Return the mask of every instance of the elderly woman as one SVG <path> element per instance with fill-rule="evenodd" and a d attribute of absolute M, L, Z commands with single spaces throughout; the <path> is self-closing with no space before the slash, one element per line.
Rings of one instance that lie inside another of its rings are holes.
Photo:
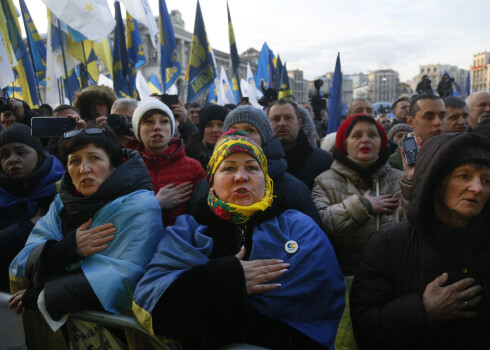
<path fill-rule="evenodd" d="M 162 102 L 155 98 L 150 97 L 139 102 L 138 106 L 134 112 L 132 120 L 133 131 L 140 144 L 138 149 L 151 176 L 154 191 L 163 213 L 164 226 L 173 225 L 177 217 L 187 212 L 188 202 L 190 198 L 195 184 L 206 177 L 204 170 L 198 161 L 186 156 L 182 139 L 173 137 L 175 130 L 175 120 L 172 111 Z"/>
<path fill-rule="evenodd" d="M 235 130 L 224 134 L 218 142 L 208 166 L 208 179 L 211 187 L 208 197 L 202 203 L 202 209 L 194 217 L 185 215 L 178 218 L 176 225 L 168 229 L 136 290 L 133 311 L 138 319 L 149 331 L 180 340 L 185 348 L 213 349 L 232 343 L 247 343 L 274 349 L 310 349 L 333 348 L 336 342 L 343 343 L 353 340 L 346 326 L 350 323 L 347 313 L 345 285 L 333 251 L 325 235 L 312 219 L 295 210 L 283 211 L 273 198 L 273 183 L 267 174 L 267 162 L 261 148 L 241 130 Z"/>
<path fill-rule="evenodd" d="M 351 295 L 353 324 L 356 338 L 361 349 L 486 349 L 490 347 L 490 240 L 488 233 L 490 225 L 490 140 L 480 135 L 463 133 L 442 135 L 428 139 L 420 150 L 413 179 L 413 189 L 408 210 L 408 220 L 374 235 L 368 245 L 353 283 Z"/>
<path fill-rule="evenodd" d="M 329 237 L 336 252 L 339 263 L 344 275 L 349 276 L 355 273 L 366 244 L 373 233 L 380 228 L 388 227 L 398 220 L 398 198 L 400 194 L 399 181 L 404 173 L 391 167 L 387 161 L 389 156 L 386 133 L 383 127 L 372 118 L 364 114 L 359 114 L 350 117 L 341 125 L 337 132 L 335 147 L 333 153 L 335 160 L 330 169 L 316 178 L 312 194 L 313 199 L 319 211 L 324 229 Z"/>
<path fill-rule="evenodd" d="M 49 206 L 57 192 L 56 183 L 64 173 L 64 169 L 61 163 L 54 157 L 44 153 L 41 143 L 38 139 L 31 136 L 31 129 L 23 124 L 17 123 L 0 132 L 0 266 L 0 291 L 10 292 L 8 271 L 10 263 L 23 248 L 32 229 L 39 219 L 48 212 Z"/>
<path fill-rule="evenodd" d="M 130 309 L 133 291 L 153 253 L 163 231 L 160 207 L 153 194 L 151 180 L 137 151 L 124 154 L 119 145 L 117 137 L 109 128 L 92 128 L 74 130 L 66 132 L 60 146 L 63 162 L 67 169 L 60 184 L 60 192 L 55 198 L 47 214 L 40 219 L 32 231 L 24 248 L 13 261 L 10 268 L 12 290 L 14 294 L 10 301 L 10 307 L 19 310 L 37 308 L 38 295 L 43 289 L 47 311 L 53 320 L 59 320 L 64 314 L 85 309 L 101 309 L 116 313 Z"/>

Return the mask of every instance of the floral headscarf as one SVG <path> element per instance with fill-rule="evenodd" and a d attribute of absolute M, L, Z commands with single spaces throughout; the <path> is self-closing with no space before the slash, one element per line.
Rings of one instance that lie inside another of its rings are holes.
<path fill-rule="evenodd" d="M 232 154 L 241 153 L 249 154 L 257 160 L 264 174 L 266 188 L 265 195 L 260 201 L 248 206 L 241 206 L 226 202 L 218 198 L 212 189 L 208 195 L 208 204 L 212 211 L 219 217 L 226 220 L 230 220 L 235 223 L 240 224 L 246 222 L 258 211 L 264 211 L 271 206 L 273 199 L 273 182 L 267 172 L 267 160 L 262 150 L 248 134 L 242 130 L 230 130 L 221 136 L 216 145 L 212 156 L 208 164 L 207 171 L 208 184 L 212 187 L 214 180 L 214 175 L 222 161 Z"/>

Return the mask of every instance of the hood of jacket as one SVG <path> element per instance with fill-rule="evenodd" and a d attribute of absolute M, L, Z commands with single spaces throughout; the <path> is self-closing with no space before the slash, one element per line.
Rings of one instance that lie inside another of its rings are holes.
<path fill-rule="evenodd" d="M 267 159 L 268 173 L 273 180 L 286 171 L 287 167 L 287 163 L 285 159 L 285 154 L 279 139 L 278 140 L 275 136 L 262 146 L 262 149 Z"/>
<path fill-rule="evenodd" d="M 433 226 L 436 218 L 434 210 L 435 191 L 445 176 L 458 166 L 465 163 L 477 160 L 478 162 L 482 160 L 488 163 L 490 160 L 490 139 L 483 136 L 472 133 L 462 133 L 460 134 L 445 134 L 433 137 L 427 140 L 421 148 L 419 154 L 416 165 L 413 181 L 412 197 L 407 209 L 407 216 L 411 223 L 417 228 L 422 231 Z M 486 220 L 486 225 L 490 224 L 490 207 L 488 200 L 482 212 L 471 222 L 478 222 L 482 219 Z"/>
<path fill-rule="evenodd" d="M 86 197 L 80 197 L 75 195 L 75 188 L 68 172 L 65 173 L 62 179 L 60 187 L 60 195 L 64 206 L 63 211 L 64 213 L 63 218 L 68 221 L 68 225 L 77 227 L 92 217 L 95 212 L 107 203 L 119 197 L 142 189 L 152 191 L 153 189 L 151 178 L 141 157 L 137 151 L 125 149 L 124 152 L 126 161 L 114 170 L 110 177 L 104 181 L 95 193 Z"/>

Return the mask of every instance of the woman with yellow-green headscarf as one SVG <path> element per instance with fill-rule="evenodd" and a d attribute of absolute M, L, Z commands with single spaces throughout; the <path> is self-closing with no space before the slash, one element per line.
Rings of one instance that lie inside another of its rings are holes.
<path fill-rule="evenodd" d="M 208 166 L 209 195 L 200 205 L 196 215 L 181 215 L 174 226 L 168 227 L 134 295 L 133 311 L 138 320 L 152 333 L 176 339 L 182 343 L 184 349 L 214 349 L 234 343 L 244 343 L 275 349 L 322 349 L 353 345 L 344 280 L 331 246 L 324 233 L 311 218 L 295 210 L 284 211 L 280 202 L 273 194 L 273 184 L 267 173 L 267 161 L 262 150 L 243 130 L 230 130 L 219 138 Z"/>

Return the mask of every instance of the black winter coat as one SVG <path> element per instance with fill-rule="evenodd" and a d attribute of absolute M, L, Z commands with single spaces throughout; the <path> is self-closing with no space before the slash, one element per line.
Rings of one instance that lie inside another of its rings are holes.
<path fill-rule="evenodd" d="M 471 220 L 466 230 L 455 228 L 441 222 L 434 213 L 434 192 L 444 175 L 449 174 L 448 165 L 459 149 L 468 149 L 470 143 L 479 142 L 483 149 L 490 149 L 490 141 L 481 139 L 475 141 L 473 136 L 466 134 L 456 136 L 448 134 L 432 138 L 424 144 L 418 159 L 414 179 L 413 195 L 408 208 L 408 220 L 376 234 L 372 237 L 366 249 L 351 289 L 351 313 L 356 340 L 360 349 L 490 349 L 490 236 L 487 231 L 490 226 L 490 207 L 488 200 L 481 214 Z M 475 284 L 482 286 L 482 300 L 476 307 L 477 317 L 468 319 L 459 319 L 443 322 L 429 321 L 423 302 L 423 294 L 427 285 L 444 272 L 449 276 L 446 286 L 468 277 L 475 278 Z"/>

